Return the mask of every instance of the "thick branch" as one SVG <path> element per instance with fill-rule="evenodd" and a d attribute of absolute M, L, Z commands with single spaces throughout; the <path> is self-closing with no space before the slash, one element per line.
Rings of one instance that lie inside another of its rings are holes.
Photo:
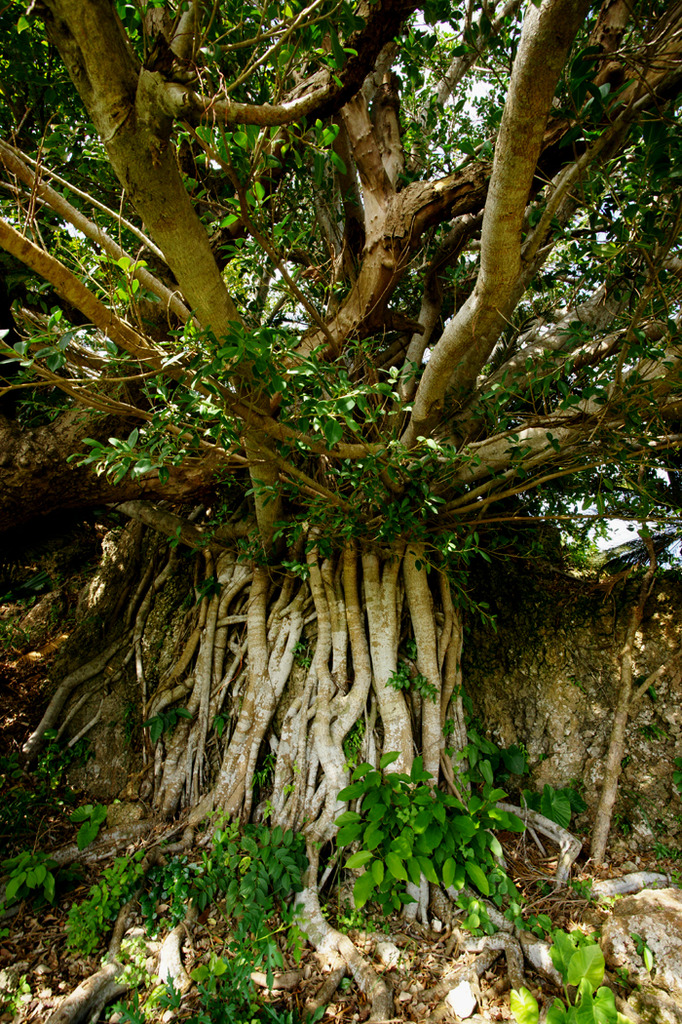
<path fill-rule="evenodd" d="M 430 433 L 439 415 L 448 383 L 452 375 L 465 386 L 490 354 L 499 334 L 521 267 L 521 234 L 524 214 L 542 145 L 548 115 L 558 79 L 574 37 L 589 7 L 587 0 L 545 0 L 540 10 L 531 5 L 527 13 L 498 138 L 482 229 L 480 270 L 474 292 L 445 330 L 428 364 L 416 395 L 412 418 L 402 440 L 412 446 L 419 435 Z"/>

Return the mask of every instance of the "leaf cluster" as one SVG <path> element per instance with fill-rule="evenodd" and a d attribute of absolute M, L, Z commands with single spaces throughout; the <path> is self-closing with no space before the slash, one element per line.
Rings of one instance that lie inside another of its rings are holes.
<path fill-rule="evenodd" d="M 430 882 L 461 891 L 469 881 L 485 896 L 492 896 L 501 903 L 505 895 L 514 891 L 512 884 L 498 865 L 503 851 L 492 830 L 500 828 L 523 832 L 523 823 L 514 815 L 499 809 L 495 804 L 507 794 L 486 782 L 481 795 L 471 794 L 466 805 L 455 797 L 434 787 L 431 774 L 424 770 L 422 757 L 415 758 L 410 773 L 386 772 L 386 768 L 398 758 L 398 753 L 387 753 L 381 758 L 379 771 L 368 764 L 359 765 L 352 774 L 352 783 L 339 792 L 338 800 L 360 800 L 360 810 L 343 812 L 337 819 L 337 844 L 342 849 L 357 841 L 361 848 L 346 860 L 347 869 L 363 869 L 354 886 L 354 903 L 359 908 L 372 898 L 387 912 L 414 901 L 405 889 L 408 882 L 418 887 L 422 875 Z M 480 919 L 470 923 L 474 929 L 480 925 Z"/>
<path fill-rule="evenodd" d="M 613 991 L 601 984 L 604 978 L 605 963 L 603 954 L 595 940 L 576 930 L 570 933 L 557 930 L 554 934 L 554 941 L 550 954 L 554 966 L 561 976 L 565 987 L 565 1004 L 560 998 L 555 1000 L 546 1015 L 547 1024 L 626 1024 L 627 1018 L 617 1011 Z M 511 1008 L 518 1024 L 539 1024 L 539 1009 L 537 1001 L 527 988 L 511 993 Z M 568 986 L 577 987 L 575 1000 L 570 999 Z"/>

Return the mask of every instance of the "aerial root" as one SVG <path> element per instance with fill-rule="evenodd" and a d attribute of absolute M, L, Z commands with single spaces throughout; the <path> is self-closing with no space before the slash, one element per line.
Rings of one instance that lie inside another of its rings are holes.
<path fill-rule="evenodd" d="M 326 956 L 337 970 L 341 965 L 340 960 L 344 961 L 358 986 L 370 1003 L 370 1022 L 385 1022 L 394 1019 L 394 1007 L 391 989 L 384 979 L 377 975 L 369 962 L 359 951 L 349 938 L 330 926 L 321 912 L 317 889 L 310 887 L 298 895 L 297 902 L 303 908 L 299 926 L 318 953 Z"/>
<path fill-rule="evenodd" d="M 122 649 L 127 639 L 125 636 L 108 647 L 99 655 L 72 672 L 64 679 L 55 692 L 39 724 L 24 745 L 23 750 L 28 764 L 36 756 L 43 743 L 46 732 L 55 727 L 64 706 L 74 690 L 103 671 L 106 666 L 118 651 Z"/>
<path fill-rule="evenodd" d="M 497 806 L 502 810 L 513 813 L 522 819 L 527 826 L 552 840 L 558 846 L 560 851 L 555 876 L 555 882 L 558 888 L 565 885 L 568 880 L 571 868 L 582 848 L 582 842 L 566 829 L 537 812 L 527 808 L 522 808 L 506 803 L 500 802 Z"/>

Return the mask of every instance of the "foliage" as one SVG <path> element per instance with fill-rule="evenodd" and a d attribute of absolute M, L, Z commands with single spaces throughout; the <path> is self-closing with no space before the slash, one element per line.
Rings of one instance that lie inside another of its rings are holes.
<path fill-rule="evenodd" d="M 100 880 L 90 888 L 89 899 L 79 904 L 74 903 L 70 909 L 66 926 L 68 947 L 88 956 L 102 943 L 105 932 L 115 921 L 120 909 L 136 892 L 143 874 L 143 869 L 140 863 L 144 855 L 141 850 L 130 857 L 115 858 L 113 866 L 103 869 Z"/>
<path fill-rule="evenodd" d="M 262 968 L 271 986 L 274 970 L 284 964 L 276 936 L 285 932 L 296 956 L 300 955 L 301 935 L 295 923 L 295 909 L 285 901 L 302 888 L 301 879 L 306 866 L 302 837 L 278 828 L 270 831 L 263 826 L 247 826 L 242 832 L 236 822 L 219 827 L 215 832 L 212 850 L 204 854 L 200 863 L 190 864 L 186 857 L 173 857 L 165 864 L 152 867 L 148 873 L 141 907 L 149 929 L 176 924 L 183 919 L 190 900 L 200 910 L 218 901 L 224 915 L 231 920 L 231 938 L 223 955 L 210 952 L 208 961 L 195 967 L 191 973 L 199 992 L 200 1011 L 188 1019 L 193 1024 L 249 1024 L 253 1021 L 278 1020 L 285 1024 L 287 1016 L 268 1006 L 259 1008 L 251 973 Z M 147 1004 L 177 1008 L 177 993 L 167 986 L 152 995 Z M 136 999 L 133 1004 L 119 1003 L 116 1008 L 129 1021 L 144 1020 L 144 1012 Z M 155 907 L 160 902 L 169 903 L 169 918 L 160 922 Z"/>
<path fill-rule="evenodd" d="M 408 537 L 424 540 L 434 558 L 465 566 L 496 548 L 491 522 L 569 514 L 578 525 L 611 514 L 664 517 L 676 490 L 678 362 L 679 141 L 674 113 L 680 86 L 653 81 L 643 54 L 676 30 L 653 4 L 619 34 L 617 87 L 600 80 L 601 51 L 592 44 L 595 11 L 575 21 L 563 51 L 556 36 L 557 75 L 544 82 L 545 58 L 534 69 L 515 67 L 528 51 L 518 45 L 527 8 L 490 12 L 487 4 L 404 6 L 385 17 L 375 5 L 359 10 L 327 0 L 311 10 L 295 4 L 234 14 L 229 2 L 201 12 L 192 30 L 191 67 L 159 68 L 170 30 L 136 5 L 106 4 L 84 48 L 115 39 L 132 64 L 110 67 L 112 81 L 129 74 L 136 80 L 120 94 L 145 96 L 146 108 L 110 148 L 110 81 L 81 82 L 67 29 L 10 4 L 1 12 L 6 101 L 0 112 L 9 175 L 18 183 L 0 202 L 8 286 L 23 331 L 8 333 L 6 350 L 20 427 L 60 417 L 77 403 L 91 409 L 89 436 L 74 441 L 70 458 L 101 473 L 103 494 L 126 478 L 161 494 L 187 458 L 195 460 L 200 491 L 203 459 L 232 474 L 242 496 L 286 500 L 275 534 L 287 541 L 317 525 L 334 544 L 350 536 L 388 543 Z M 518 76 L 543 90 L 516 163 L 518 189 L 505 191 L 504 217 L 491 178 L 503 172 L 514 140 L 514 85 Z M 35 185 L 32 170 L 38 153 L 45 183 L 58 173 L 67 195 L 42 189 L 34 229 L 52 263 L 40 262 L 11 234 Z M 276 484 L 245 473 L 244 441 L 258 426 L 279 468 Z M 393 45 L 385 86 L 393 114 L 382 119 L 383 92 L 367 100 L 360 88 L 384 42 Z M 166 163 L 135 158 L 153 123 Z M 411 338 L 427 304 L 434 305 L 427 355 Z M 517 222 L 513 258 L 501 258 L 504 218 Z M 484 341 L 469 329 L 468 310 L 478 302 Z M 94 201 L 108 229 L 82 227 Z M 183 201 L 170 228 L 163 214 L 172 195 Z M 281 559 L 305 574 L 305 559 L 290 549 Z M 67 303 L 53 285 L 58 266 L 69 286 Z M 138 86 L 148 71 L 159 76 L 159 92 Z M 176 306 L 172 302 L 160 265 L 170 268 Z M 186 84 L 194 73 L 206 105 Z M 511 119 L 511 131 L 498 139 L 503 116 Z M 540 6 L 541 20 L 564 17 Z M 175 110 L 166 89 L 184 97 Z M 305 87 L 292 73 L 305 67 Z M 519 264 L 514 282 L 503 271 Z"/>
<path fill-rule="evenodd" d="M 409 775 L 384 770 L 400 756 L 390 752 L 382 756 L 378 772 L 370 764 L 362 764 L 352 772 L 352 783 L 339 793 L 338 800 L 361 800 L 359 811 L 345 811 L 338 819 L 337 845 L 343 848 L 357 841 L 361 848 L 346 860 L 346 869 L 363 869 L 354 886 L 354 903 L 359 908 L 372 898 L 386 913 L 414 900 L 406 892 L 407 881 L 419 886 L 422 873 L 429 882 L 461 891 L 468 882 L 499 905 L 516 890 L 498 863 L 503 851 L 492 830 L 502 828 L 523 832 L 524 825 L 515 815 L 499 810 L 495 804 L 507 794 L 486 781 L 481 796 L 472 793 L 466 806 L 455 797 L 429 785 L 432 776 L 424 770 L 421 757 L 415 758 Z M 467 926 L 477 930 L 482 921 L 480 904 L 468 911 Z"/>
<path fill-rule="evenodd" d="M 0 1012 L 15 1020 L 22 1006 L 31 1000 L 32 994 L 26 975 L 18 975 L 14 981 L 5 987 L 0 988 Z"/>
<path fill-rule="evenodd" d="M 387 686 L 397 690 L 413 690 L 424 699 L 435 703 L 438 696 L 438 691 L 435 685 L 430 683 L 421 673 L 417 672 L 412 673 L 406 662 L 399 662 L 397 669 L 391 673 L 386 682 Z"/>
<path fill-rule="evenodd" d="M 104 869 L 100 879 L 91 889 L 89 899 L 71 907 L 67 924 L 68 945 L 87 956 L 98 947 L 124 904 L 137 895 L 148 934 L 156 935 L 160 929 L 174 926 L 185 918 L 188 905 L 192 902 L 200 911 L 220 900 L 228 917 L 236 916 L 257 934 L 277 910 L 286 927 L 293 924 L 293 912 L 284 903 L 291 893 L 299 891 L 306 862 L 301 838 L 277 828 L 270 831 L 264 826 L 247 826 L 241 833 L 237 824 L 233 823 L 216 830 L 211 850 L 202 854 L 201 861 L 191 862 L 186 855 L 175 855 L 160 863 L 152 864 L 145 873 L 143 851 L 139 851 L 131 858 L 117 858 L 111 867 Z M 163 917 L 156 908 L 162 904 L 169 908 Z"/>
<path fill-rule="evenodd" d="M 554 1001 L 546 1016 L 547 1024 L 581 1024 L 585 1022 L 598 1022 L 602 1024 L 626 1024 L 627 1019 L 617 1011 L 613 991 L 602 984 L 605 966 L 604 956 L 595 940 L 576 930 L 569 934 L 556 930 L 554 934 L 554 941 L 550 954 L 554 966 L 561 975 L 565 988 L 565 1003 L 558 999 Z M 526 988 L 511 993 L 511 1008 L 518 1024 L 538 1024 L 539 1012 L 537 1000 Z M 567 986 L 574 986 L 578 989 L 574 1003 L 570 998 Z"/>
<path fill-rule="evenodd" d="M 678 757 L 674 759 L 675 769 L 673 772 L 673 783 L 678 792 L 679 795 L 682 796 L 682 757 Z"/>
<path fill-rule="evenodd" d="M 163 734 L 172 734 L 180 718 L 192 720 L 192 714 L 185 708 L 178 707 L 163 711 L 147 720 L 142 723 L 143 728 L 149 728 L 151 742 L 155 745 Z"/>
<path fill-rule="evenodd" d="M 524 803 L 529 809 L 537 811 L 564 828 L 569 827 L 573 813 L 582 813 L 587 809 L 587 805 L 578 792 L 573 787 L 564 787 L 557 789 L 546 783 L 541 794 L 524 788 L 522 794 Z"/>
<path fill-rule="evenodd" d="M 507 748 L 501 748 L 482 734 L 480 724 L 470 719 L 467 725 L 467 736 L 468 742 L 462 753 L 467 763 L 467 777 L 471 783 L 479 785 L 487 781 L 491 776 L 503 783 L 512 775 L 521 776 L 528 772 L 528 763 L 526 750 L 515 743 Z"/>
<path fill-rule="evenodd" d="M 61 815 L 66 807 L 71 806 L 76 802 L 76 795 L 65 782 L 65 775 L 71 765 L 81 763 L 88 755 L 87 740 L 82 740 L 70 748 L 62 745 L 57 741 L 56 732 L 48 731 L 45 745 L 40 753 L 35 768 L 29 772 L 22 765 L 18 754 L 0 756 L 0 849 L 8 852 L 21 837 L 37 832 L 39 818 Z"/>
<path fill-rule="evenodd" d="M 95 840 L 107 816 L 107 807 L 101 804 L 97 805 L 89 804 L 79 808 L 71 814 L 69 820 L 75 824 L 82 823 L 77 835 L 78 850 L 82 850 Z"/>
<path fill-rule="evenodd" d="M 57 862 L 41 851 L 33 852 L 26 850 L 16 856 L 2 861 L 3 870 L 9 874 L 5 892 L 5 899 L 9 905 L 28 899 L 53 903 L 55 898 L 56 876 L 54 870 L 57 866 Z"/>

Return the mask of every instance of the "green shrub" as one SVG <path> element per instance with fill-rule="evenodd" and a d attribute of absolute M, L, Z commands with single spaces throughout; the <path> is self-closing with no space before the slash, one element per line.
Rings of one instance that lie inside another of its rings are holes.
<path fill-rule="evenodd" d="M 495 804 L 507 795 L 493 786 L 490 766 L 484 769 L 486 777 L 481 795 L 471 794 L 466 806 L 455 797 L 430 785 L 431 774 L 424 770 L 422 757 L 415 758 L 410 774 L 384 771 L 400 756 L 395 752 L 382 756 L 379 772 L 368 764 L 360 765 L 352 774 L 352 784 L 340 792 L 339 800 L 361 800 L 360 810 L 344 812 L 338 819 L 337 845 L 343 848 L 357 841 L 362 848 L 347 859 L 347 869 L 364 869 L 354 885 L 354 902 L 358 908 L 373 898 L 386 913 L 414 900 L 406 891 L 408 881 L 419 886 L 422 873 L 431 883 L 462 890 L 468 882 L 500 906 L 508 896 L 517 895 L 513 884 L 499 865 L 503 850 L 492 829 L 523 831 L 525 826 L 517 816 L 501 810 Z M 472 909 L 471 900 L 462 903 L 469 913 L 466 925 L 472 929 L 493 930 L 479 900 Z"/>
<path fill-rule="evenodd" d="M 593 937 L 587 937 L 577 930 L 569 934 L 556 930 L 554 934 L 554 943 L 550 952 L 552 963 L 563 979 L 566 1003 L 559 998 L 555 999 L 546 1016 L 546 1024 L 627 1024 L 627 1018 L 617 1011 L 613 991 L 602 984 L 605 966 L 604 955 Z M 519 991 L 514 990 L 511 995 L 511 1009 L 518 1024 L 539 1024 L 539 1009 L 537 1001 L 528 989 L 523 988 Z M 575 986 L 577 990 L 575 1001 L 571 1002 L 568 986 Z"/>

